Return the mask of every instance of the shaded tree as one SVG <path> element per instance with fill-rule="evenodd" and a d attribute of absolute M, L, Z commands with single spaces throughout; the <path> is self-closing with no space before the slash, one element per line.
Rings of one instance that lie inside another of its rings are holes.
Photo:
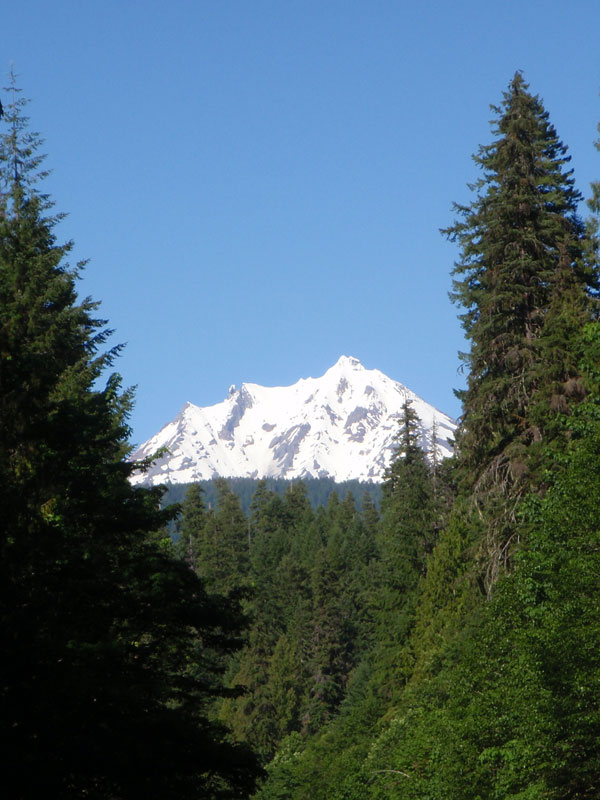
<path fill-rule="evenodd" d="M 186 561 L 195 572 L 200 573 L 200 560 L 203 533 L 207 520 L 207 511 L 203 498 L 204 492 L 200 484 L 191 484 L 187 490 L 181 508 L 181 516 L 178 522 L 178 539 L 176 545 L 176 551 L 178 556 Z"/>
<path fill-rule="evenodd" d="M 159 510 L 160 490 L 134 489 L 128 480 L 136 466 L 126 461 L 131 392 L 121 392 L 118 375 L 111 375 L 101 389 L 100 379 L 120 349 L 103 350 L 109 333 L 92 300 L 78 301 L 74 285 L 80 270 L 65 263 L 71 245 L 56 243 L 55 226 L 61 215 L 50 214 L 50 200 L 38 191 L 35 179 L 40 176 L 39 137 L 28 132 L 23 100 L 13 82 L 0 137 L 0 500 L 0 639 L 3 651 L 0 679 L 0 727 L 4 759 L 0 785 L 5 795 L 19 799 L 50 795 L 55 797 L 132 798 L 244 797 L 251 790 L 259 770 L 250 749 L 234 744 L 225 728 L 212 721 L 206 711 L 214 697 L 224 692 L 217 656 L 237 648 L 245 621 L 239 605 L 208 595 L 193 573 L 156 544 L 155 532 L 163 529 L 171 513 Z"/>

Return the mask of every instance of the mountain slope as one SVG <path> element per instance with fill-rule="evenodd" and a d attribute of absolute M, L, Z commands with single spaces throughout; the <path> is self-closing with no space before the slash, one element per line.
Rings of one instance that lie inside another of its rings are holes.
<path fill-rule="evenodd" d="M 139 483 L 182 483 L 217 477 L 278 477 L 290 479 L 308 477 L 331 477 L 338 481 L 351 480 L 380 481 L 393 452 L 401 406 L 407 397 L 421 420 L 423 447 L 430 451 L 433 424 L 437 425 L 436 445 L 439 456 L 448 456 L 452 453 L 450 442 L 455 426 L 454 420 L 432 407 L 402 384 L 391 379 L 378 370 L 368 370 L 355 358 L 343 356 L 322 377 L 302 379 L 288 387 L 266 387 L 249 383 L 231 387 L 227 398 L 219 404 L 203 408 L 187 402 L 176 417 L 132 455 L 133 460 L 144 459 L 163 447 L 168 451 L 147 471 L 133 479 Z"/>

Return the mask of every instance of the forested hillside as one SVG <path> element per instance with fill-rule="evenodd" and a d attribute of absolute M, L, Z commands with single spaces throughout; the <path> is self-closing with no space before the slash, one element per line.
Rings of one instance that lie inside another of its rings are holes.
<path fill-rule="evenodd" d="M 0 459 L 2 503 L 1 634 L 4 651 L 0 696 L 4 762 L 0 785 L 10 798 L 255 798 L 259 800 L 501 800 L 570 800 L 599 797 L 600 677 L 600 326 L 598 315 L 597 215 L 600 211 L 600 183 L 592 186 L 591 219 L 584 223 L 567 152 L 540 100 L 516 72 L 494 113 L 492 140 L 474 155 L 482 176 L 445 233 L 459 248 L 452 289 L 469 346 L 462 356 L 467 378 L 454 458 L 441 460 L 423 450 L 414 406 L 405 401 L 379 509 L 370 496 L 329 491 L 323 503 L 311 503 L 306 485 L 291 482 L 282 492 L 260 480 L 246 509 L 227 480 L 216 480 L 214 498 L 199 484 L 188 486 L 180 507 L 160 510 L 161 490 L 132 487 L 133 465 L 126 460 L 131 393 L 121 390 L 117 375 L 100 382 L 119 350 L 105 348 L 108 333 L 91 300 L 77 301 L 75 282 L 79 269 L 66 264 L 70 246 L 57 244 L 51 203 L 38 189 L 41 170 L 37 136 L 28 131 L 23 99 L 12 85 L 0 134 Z M 178 514 L 173 542 L 166 526 Z"/>

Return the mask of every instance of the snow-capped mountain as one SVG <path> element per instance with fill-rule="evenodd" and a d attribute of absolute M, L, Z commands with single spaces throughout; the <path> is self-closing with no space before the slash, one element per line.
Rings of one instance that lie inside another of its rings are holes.
<path fill-rule="evenodd" d="M 452 451 L 449 443 L 456 425 L 454 420 L 428 404 L 405 386 L 377 370 L 366 369 L 356 358 L 343 356 L 322 377 L 302 379 L 288 387 L 266 387 L 249 383 L 230 387 L 228 397 L 221 403 L 208 407 L 200 407 L 187 402 L 176 417 L 132 455 L 132 460 L 141 460 L 164 448 L 168 451 L 145 472 L 133 476 L 134 483 L 184 483 L 217 477 L 275 477 L 280 478 L 331 477 L 338 481 L 354 479 L 380 482 L 394 450 L 401 408 L 405 399 L 409 399 L 422 424 L 422 447 L 431 452 L 434 423 L 437 430 L 435 446 L 440 457 L 449 456 Z"/>

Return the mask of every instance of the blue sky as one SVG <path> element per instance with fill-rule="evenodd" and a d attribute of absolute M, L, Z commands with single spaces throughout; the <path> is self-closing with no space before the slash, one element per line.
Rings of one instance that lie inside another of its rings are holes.
<path fill-rule="evenodd" d="M 79 291 L 102 302 L 102 312 L 126 348 L 117 365 L 126 385 L 137 384 L 137 401 L 131 420 L 133 442 L 143 442 L 176 414 L 187 400 L 204 406 L 222 401 L 231 383 L 285 384 L 322 373 L 344 353 L 401 381 L 446 413 L 460 414 L 453 390 L 463 384 L 456 352 L 464 347 L 457 312 L 447 298 L 456 250 L 438 232 L 453 221 L 452 201 L 469 202 L 467 183 L 478 176 L 470 155 L 491 139 L 489 104 L 498 103 L 515 69 L 522 69 L 532 90 L 543 99 L 561 138 L 569 147 L 578 187 L 587 196 L 589 181 L 600 178 L 600 156 L 593 146 L 600 114 L 600 3 L 596 0 L 429 1 L 349 0 L 23 0 L 3 4 L 0 67 L 6 76 L 12 62 L 26 97 L 33 129 L 43 134 L 51 176 L 46 183 L 58 210 L 68 212 L 59 235 L 75 241 L 73 260 L 90 259 Z"/>

